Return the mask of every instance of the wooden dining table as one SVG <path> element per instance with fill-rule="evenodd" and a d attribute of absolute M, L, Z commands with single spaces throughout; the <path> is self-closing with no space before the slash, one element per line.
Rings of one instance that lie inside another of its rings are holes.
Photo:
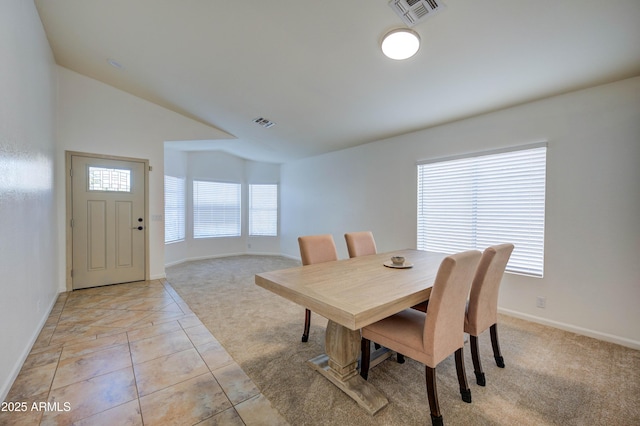
<path fill-rule="evenodd" d="M 446 254 L 407 249 L 256 274 L 255 283 L 328 319 L 325 337 L 325 353 L 308 361 L 309 365 L 323 375 L 352 398 L 370 414 L 374 414 L 389 403 L 387 398 L 377 389 L 358 374 L 357 368 L 360 349 L 360 329 L 428 299 L 439 267 Z M 389 267 L 391 256 L 405 256 L 405 264 L 400 267 Z"/>

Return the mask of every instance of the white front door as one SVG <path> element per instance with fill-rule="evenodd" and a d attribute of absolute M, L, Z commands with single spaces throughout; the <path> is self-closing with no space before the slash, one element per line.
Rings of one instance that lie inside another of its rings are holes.
<path fill-rule="evenodd" d="M 145 192 L 145 162 L 108 159 L 71 155 L 72 230 L 72 275 L 73 289 L 144 280 L 145 276 L 145 235 L 146 231 Z"/>

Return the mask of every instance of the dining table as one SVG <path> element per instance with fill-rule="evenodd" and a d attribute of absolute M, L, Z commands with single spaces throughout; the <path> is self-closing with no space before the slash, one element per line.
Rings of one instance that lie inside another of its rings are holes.
<path fill-rule="evenodd" d="M 361 328 L 429 299 L 430 293 L 439 267 L 446 254 L 412 249 L 394 251 L 255 274 L 255 281 L 257 285 L 325 317 L 328 321 L 325 334 L 325 353 L 307 361 L 309 365 L 352 398 L 369 413 L 373 415 L 388 404 L 387 398 L 375 387 L 360 376 L 357 369 L 360 352 Z M 405 258 L 404 264 L 395 265 L 391 261 L 391 256 L 401 256 Z"/>

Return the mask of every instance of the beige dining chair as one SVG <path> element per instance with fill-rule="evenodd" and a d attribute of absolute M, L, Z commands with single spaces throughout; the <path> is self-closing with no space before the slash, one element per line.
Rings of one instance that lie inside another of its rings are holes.
<path fill-rule="evenodd" d="M 495 359 L 497 366 L 501 368 L 505 367 L 504 361 L 500 351 L 497 328 L 497 311 L 499 287 L 503 277 L 505 269 L 514 248 L 514 244 L 502 244 L 489 247 L 484 251 L 472 284 L 464 324 L 464 331 L 469 334 L 472 358 L 477 385 L 485 386 L 486 382 L 480 359 L 478 345 L 478 336 L 486 330 L 490 328 L 491 341 Z"/>
<path fill-rule="evenodd" d="M 351 232 L 344 235 L 347 246 L 348 252 L 350 258 L 375 254 L 377 254 L 377 249 L 374 237 L 371 231 L 359 231 L 357 232 Z M 402 354 L 397 354 L 397 363 L 405 363 L 404 358 Z M 381 347 L 379 344 L 374 342 L 375 348 L 376 350 Z"/>
<path fill-rule="evenodd" d="M 298 238 L 300 252 L 303 265 L 308 265 L 338 260 L 337 251 L 333 238 L 331 234 L 304 236 Z M 305 308 L 305 320 L 304 329 L 302 337 L 302 342 L 308 342 L 311 318 L 311 311 Z"/>
<path fill-rule="evenodd" d="M 468 386 L 464 365 L 464 357 L 463 353 L 465 308 L 472 280 L 481 256 L 480 251 L 472 250 L 449 256 L 442 261 L 435 279 L 426 313 L 413 309 L 408 309 L 362 328 L 361 353 L 361 376 L 367 380 L 370 361 L 370 342 L 375 341 L 390 349 L 409 357 L 424 364 L 426 377 L 427 393 L 431 414 L 433 425 L 443 424 L 439 406 L 436 385 L 436 365 L 455 352 L 456 367 L 462 401 L 471 403 L 471 392 Z"/>
<path fill-rule="evenodd" d="M 357 232 L 351 232 L 344 235 L 346 241 L 348 252 L 350 258 L 361 256 L 376 254 L 377 250 L 374 238 L 372 232 L 368 231 L 361 231 Z"/>

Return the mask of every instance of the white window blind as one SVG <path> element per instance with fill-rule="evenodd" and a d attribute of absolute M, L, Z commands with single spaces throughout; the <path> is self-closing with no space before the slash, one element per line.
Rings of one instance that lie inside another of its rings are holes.
<path fill-rule="evenodd" d="M 494 153 L 485 155 L 418 164 L 418 249 L 451 253 L 472 249 L 484 250 L 488 246 L 501 243 L 513 243 L 515 247 L 507 267 L 507 271 L 542 277 L 544 258 L 544 238 L 546 145 L 514 151 Z"/>
<path fill-rule="evenodd" d="M 194 238 L 221 237 L 232 237 L 241 235 L 241 184 L 193 180 Z"/>
<path fill-rule="evenodd" d="M 165 175 L 164 179 L 165 203 L 165 243 L 181 241 L 185 240 L 185 178 L 169 176 Z"/>
<path fill-rule="evenodd" d="M 249 184 L 249 235 L 256 236 L 278 236 L 278 184 Z"/>

